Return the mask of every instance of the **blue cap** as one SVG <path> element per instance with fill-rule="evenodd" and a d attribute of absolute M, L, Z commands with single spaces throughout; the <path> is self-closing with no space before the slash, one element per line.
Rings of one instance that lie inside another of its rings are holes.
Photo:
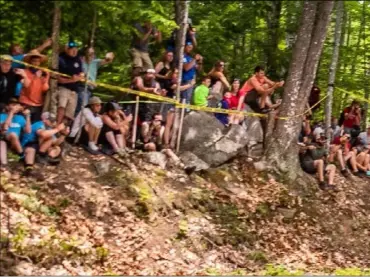
<path fill-rule="evenodd" d="M 67 47 L 70 48 L 75 48 L 76 47 L 77 49 L 78 45 L 76 42 L 72 41 L 70 41 L 69 43 L 68 41 Z"/>
<path fill-rule="evenodd" d="M 191 42 L 186 42 L 186 45 L 193 45 L 193 43 Z"/>

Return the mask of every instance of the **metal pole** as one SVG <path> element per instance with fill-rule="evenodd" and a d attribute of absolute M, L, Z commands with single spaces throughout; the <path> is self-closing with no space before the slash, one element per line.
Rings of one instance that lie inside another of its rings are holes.
<path fill-rule="evenodd" d="M 139 96 L 136 96 L 135 110 L 133 124 L 134 124 L 133 127 L 132 144 L 132 148 L 135 149 L 136 138 L 137 128 L 137 123 L 139 108 Z"/>
<path fill-rule="evenodd" d="M 181 115 L 180 124 L 178 133 L 176 149 L 176 153 L 178 153 L 180 149 L 180 145 L 182 132 L 183 122 L 185 113 L 185 109 L 186 99 L 183 99 L 182 101 L 183 107 L 182 105 Z"/>

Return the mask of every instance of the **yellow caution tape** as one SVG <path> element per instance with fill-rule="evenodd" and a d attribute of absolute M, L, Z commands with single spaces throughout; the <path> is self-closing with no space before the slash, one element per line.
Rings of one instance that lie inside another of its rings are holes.
<path fill-rule="evenodd" d="M 267 117 L 267 114 L 263 114 L 250 112 L 217 108 L 198 106 L 188 104 L 184 104 L 177 102 L 177 100 L 173 99 L 160 95 L 139 91 L 99 82 L 93 82 L 86 80 L 80 80 L 92 85 L 106 88 L 111 90 L 115 90 L 130 94 L 132 94 L 154 100 L 171 104 L 175 104 L 179 108 L 184 108 L 192 110 L 202 111 L 207 112 L 227 114 L 236 114 L 249 116 L 262 117 Z M 18 60 L 12 59 L 13 62 L 25 65 L 26 66 L 36 68 L 46 72 L 64 77 L 71 78 L 71 76 L 55 71 L 49 69 L 44 67 L 36 66 Z M 312 107 L 306 111 L 304 113 L 288 117 L 277 117 L 277 119 L 287 120 L 287 119 L 300 117 L 304 115 L 328 97 L 326 96 L 322 99 Z M 136 100 L 131 102 L 136 103 Z M 4 55 L 0 57 L 5 57 Z"/>

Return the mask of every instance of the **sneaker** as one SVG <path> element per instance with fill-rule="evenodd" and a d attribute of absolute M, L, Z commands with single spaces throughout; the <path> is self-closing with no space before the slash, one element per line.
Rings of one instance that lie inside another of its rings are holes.
<path fill-rule="evenodd" d="M 43 156 L 37 155 L 36 160 L 36 162 L 41 164 L 43 165 L 47 165 L 49 162 L 47 156 Z"/>
<path fill-rule="evenodd" d="M 88 147 L 94 152 L 100 151 L 99 150 L 99 149 L 94 142 L 88 142 Z"/>
<path fill-rule="evenodd" d="M 95 150 L 93 149 L 89 146 L 83 146 L 83 148 L 91 154 L 94 155 L 98 155 L 100 154 L 99 149 L 100 148 L 96 148 L 99 150 Z"/>
<path fill-rule="evenodd" d="M 119 157 L 123 158 L 127 158 L 128 157 L 128 153 L 123 149 L 119 149 L 117 152 L 117 153 L 119 156 Z"/>
<path fill-rule="evenodd" d="M 341 173 L 344 177 L 348 178 L 346 177 L 349 177 L 349 174 L 347 169 L 343 169 L 342 171 L 341 169 Z"/>
<path fill-rule="evenodd" d="M 328 185 L 324 182 L 320 182 L 319 184 L 319 188 L 322 190 L 328 190 Z"/>
<path fill-rule="evenodd" d="M 353 172 L 353 175 L 359 177 L 363 176 L 361 175 L 363 174 L 359 171 L 355 172 Z"/>
<path fill-rule="evenodd" d="M 367 171 L 366 174 L 366 176 L 370 177 L 370 171 Z"/>
<path fill-rule="evenodd" d="M 335 192 L 339 192 L 339 188 L 338 190 L 337 186 L 328 184 L 327 187 L 329 190 L 333 190 Z"/>

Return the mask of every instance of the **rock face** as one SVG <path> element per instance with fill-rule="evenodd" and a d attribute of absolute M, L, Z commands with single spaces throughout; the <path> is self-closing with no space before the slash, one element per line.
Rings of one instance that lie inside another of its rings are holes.
<path fill-rule="evenodd" d="M 181 152 L 180 158 L 186 167 L 191 167 L 195 166 L 195 171 L 207 170 L 207 169 L 211 166 L 199 158 L 194 154 L 192 152 L 186 151 L 182 153 Z"/>
<path fill-rule="evenodd" d="M 262 142 L 263 136 L 261 125 L 258 118 L 247 118 L 246 122 L 242 126 L 238 125 L 233 125 L 225 128 L 213 115 L 202 112 L 191 112 L 184 120 L 182 136 L 181 151 L 184 152 L 190 152 L 209 165 L 213 167 L 218 166 L 237 156 L 247 145 L 255 145 Z"/>

